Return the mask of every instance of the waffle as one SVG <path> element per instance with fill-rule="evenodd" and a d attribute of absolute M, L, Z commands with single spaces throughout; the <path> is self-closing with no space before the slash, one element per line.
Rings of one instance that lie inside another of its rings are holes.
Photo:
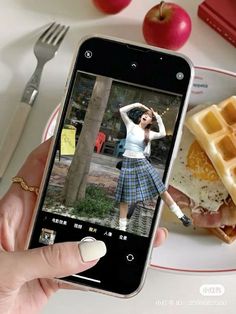
<path fill-rule="evenodd" d="M 226 227 L 218 228 L 206 228 L 209 232 L 213 234 L 223 241 L 228 244 L 230 244 L 236 240 L 236 228 L 233 226 L 224 226 Z"/>
<path fill-rule="evenodd" d="M 187 118 L 185 123 L 188 128 L 194 135 L 199 143 L 205 151 L 212 163 L 222 182 L 233 200 L 234 204 L 236 204 L 236 96 L 233 96 L 216 105 L 214 104 L 188 117 Z"/>

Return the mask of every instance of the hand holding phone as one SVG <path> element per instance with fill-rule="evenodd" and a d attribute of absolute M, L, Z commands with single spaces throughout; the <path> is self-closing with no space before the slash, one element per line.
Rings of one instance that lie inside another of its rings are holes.
<path fill-rule="evenodd" d="M 0 211 L 1 215 L 0 222 L 1 227 L 11 225 L 11 228 L 2 228 L 4 236 L 0 242 L 2 249 L 0 249 L 1 258 L 0 263 L 0 289 L 2 292 L 0 296 L 0 313 L 6 313 L 10 308 L 13 314 L 19 311 L 14 307 L 20 307 L 24 308 L 24 312 L 38 313 L 43 305 L 48 301 L 45 295 L 51 296 L 52 292 L 56 292 L 60 288 L 68 289 L 69 285 L 53 279 L 51 277 L 59 278 L 63 276 L 83 271 L 95 265 L 98 261 L 106 252 L 104 243 L 100 241 L 93 242 L 73 243 L 59 243 L 49 247 L 45 246 L 32 250 L 23 250 L 25 240 L 25 236 L 29 227 L 30 219 L 34 208 L 37 195 L 35 189 L 26 191 L 19 183 L 11 186 L 8 192 L 0 201 Z M 51 141 L 52 140 L 48 140 L 35 149 L 29 156 L 17 175 L 29 185 L 36 187 L 40 184 L 48 153 Z M 167 231 L 163 228 L 159 228 L 156 234 L 154 245 L 158 246 L 165 240 Z M 13 215 L 9 215 L 10 212 L 14 213 L 14 219 L 12 220 Z M 22 296 L 21 290 L 24 290 L 24 295 Z M 28 302 L 31 297 L 33 302 Z M 15 213 L 16 207 L 18 215 Z M 57 258 L 60 253 L 60 259 Z M 21 222 L 23 217 L 24 223 Z"/>
<path fill-rule="evenodd" d="M 147 46 L 142 46 L 109 38 L 92 37 L 84 40 L 80 46 L 71 71 L 54 142 L 47 164 L 29 236 L 29 248 L 37 247 L 65 241 L 79 241 L 83 242 L 101 240 L 105 242 L 107 247 L 107 254 L 99 261 L 95 268 L 62 279 L 71 283 L 85 286 L 89 289 L 118 296 L 131 296 L 139 291 L 143 283 L 150 256 L 155 233 L 161 212 L 161 199 L 165 201 L 182 222 L 184 218 L 173 205 L 171 197 L 166 191 L 170 170 L 178 148 L 179 134 L 184 119 L 193 73 L 192 64 L 181 55 Z M 154 124 L 146 112 L 151 107 L 160 114 L 162 123 Z M 145 157 L 144 150 L 148 148 L 152 164 Z M 116 162 L 122 159 L 121 171 L 115 168 Z M 129 220 L 127 217 L 132 207 L 134 212 Z M 135 70 L 131 65 L 136 62 Z M 120 103 L 125 105 L 120 109 Z M 149 126 L 153 128 L 146 132 Z"/>

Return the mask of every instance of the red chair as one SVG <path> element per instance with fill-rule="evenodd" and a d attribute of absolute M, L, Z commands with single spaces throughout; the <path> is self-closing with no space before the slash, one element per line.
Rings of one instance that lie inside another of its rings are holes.
<path fill-rule="evenodd" d="M 104 143 L 106 139 L 106 137 L 105 133 L 101 132 L 99 132 L 96 139 L 94 150 L 98 153 L 100 153 L 101 150 Z"/>

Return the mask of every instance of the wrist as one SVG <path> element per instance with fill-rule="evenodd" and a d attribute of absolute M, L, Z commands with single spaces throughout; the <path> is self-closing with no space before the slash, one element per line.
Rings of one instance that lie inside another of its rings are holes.
<path fill-rule="evenodd" d="M 159 114 L 155 114 L 155 119 L 156 117 L 157 122 L 161 122 L 162 120 L 161 116 Z"/>

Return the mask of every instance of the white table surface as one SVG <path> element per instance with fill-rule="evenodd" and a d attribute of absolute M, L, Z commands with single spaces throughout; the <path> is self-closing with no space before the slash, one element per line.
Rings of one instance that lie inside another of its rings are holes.
<path fill-rule="evenodd" d="M 0 100 L 0 140 L 25 86 L 34 69 L 36 62 L 32 50 L 35 41 L 46 25 L 53 21 L 68 24 L 71 28 L 56 57 L 45 66 L 40 87 L 40 93 L 31 113 L 20 142 L 9 166 L 0 184 L 0 196 L 4 193 L 9 185 L 10 179 L 16 172 L 29 152 L 40 142 L 42 133 L 49 116 L 60 101 L 73 53 L 80 38 L 84 35 L 95 33 L 105 34 L 144 43 L 141 30 L 142 19 L 149 8 L 158 3 L 158 0 L 133 0 L 129 7 L 119 14 L 114 16 L 107 16 L 100 13 L 93 7 L 90 0 L 52 0 L 48 1 L 20 0 L 0 0 Z M 140 314 L 165 313 L 220 313 L 224 312 L 230 314 L 235 312 L 236 275 L 187 275 L 154 270 L 149 270 L 145 286 L 139 295 L 129 300 L 122 300 L 97 294 L 72 291 L 61 291 L 54 296 L 44 310 L 43 314 L 54 313 L 60 314 L 87 313 L 136 313 Z M 220 68 L 231 71 L 236 72 L 236 49 L 217 34 L 197 17 L 197 7 L 201 0 L 178 0 L 174 1 L 183 6 L 191 16 L 193 28 L 190 40 L 179 51 L 190 57 L 195 65 Z M 207 297 L 200 294 L 199 289 L 202 284 L 222 284 L 226 290 L 221 297 Z"/>

